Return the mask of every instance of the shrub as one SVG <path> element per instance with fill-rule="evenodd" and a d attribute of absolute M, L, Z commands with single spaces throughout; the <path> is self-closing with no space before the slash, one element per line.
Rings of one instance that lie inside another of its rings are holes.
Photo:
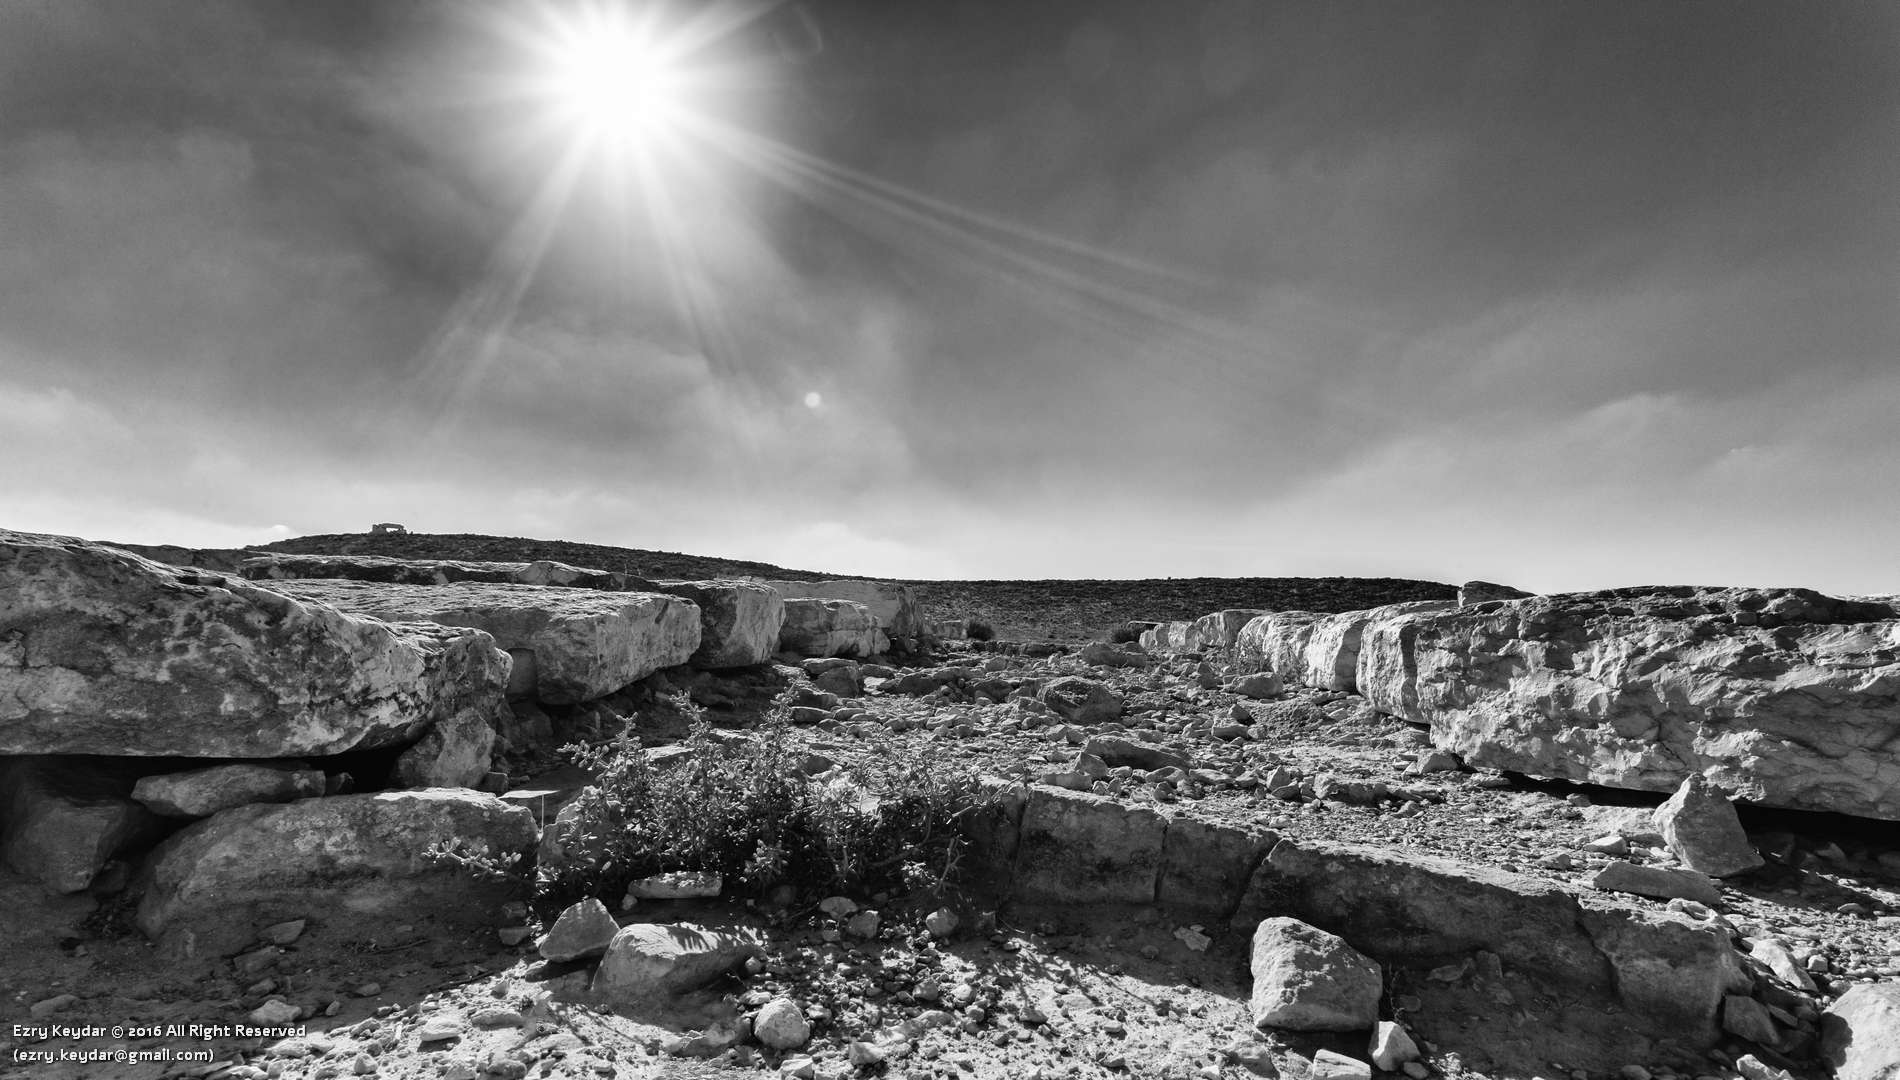
<path fill-rule="evenodd" d="M 536 883 L 536 908 L 549 915 L 580 899 L 596 896 L 613 907 L 632 881 L 666 871 L 712 871 L 725 876 L 727 893 L 761 893 L 781 884 L 827 893 L 952 889 L 963 845 L 957 822 L 982 802 L 977 774 L 877 749 L 846 778 L 830 773 L 814 779 L 803 774 L 781 710 L 747 738 L 722 737 L 695 714 L 685 744 L 692 754 L 662 770 L 653 768 L 641 747 L 625 737 L 597 748 L 569 748 L 578 764 L 598 772 L 594 784 L 575 801 L 573 822 L 561 839 L 566 856 L 558 865 L 542 868 Z"/>
<path fill-rule="evenodd" d="M 965 635 L 967 639 L 978 641 L 992 641 L 995 635 L 992 626 L 987 622 L 973 618 L 965 621 Z"/>

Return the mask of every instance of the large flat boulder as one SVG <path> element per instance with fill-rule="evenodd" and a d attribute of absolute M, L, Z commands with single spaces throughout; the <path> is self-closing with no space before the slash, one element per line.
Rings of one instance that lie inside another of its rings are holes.
<path fill-rule="evenodd" d="M 233 807 L 254 803 L 277 803 L 323 795 L 326 774 L 298 761 L 270 762 L 237 762 L 196 769 L 150 775 L 137 780 L 130 797 L 160 816 L 183 818 L 200 818 Z"/>
<path fill-rule="evenodd" d="M 0 695 L 0 754 L 45 753 L 238 758 L 303 757 L 410 743 L 435 723 L 468 708 L 497 708 L 510 664 L 489 635 L 474 629 L 372 620 L 236 579 L 160 564 L 112 547 L 70 538 L 0 531 L 0 666 L 8 669 L 8 692 Z"/>
<path fill-rule="evenodd" d="M 1302 656 L 1303 670 L 1293 677 L 1306 685 L 1323 689 L 1351 692 L 1357 690 L 1357 670 L 1363 632 L 1372 615 L 1369 609 L 1324 615 L 1312 624 Z"/>
<path fill-rule="evenodd" d="M 576 567 L 555 561 L 513 562 L 446 560 L 417 560 L 361 555 L 321 555 L 271 554 L 244 558 L 238 568 L 244 578 L 256 580 L 338 579 L 392 584 L 435 585 L 463 582 L 542 585 L 614 591 L 651 591 L 651 583 L 621 573 Z"/>
<path fill-rule="evenodd" d="M 1361 631 L 1355 678 L 1356 689 L 1372 707 L 1382 712 L 1414 722 L 1424 722 L 1417 703 L 1416 639 L 1418 623 L 1431 615 L 1455 606 L 1451 601 L 1420 601 L 1383 606 L 1371 610 Z"/>
<path fill-rule="evenodd" d="M 833 657 L 868 657 L 879 654 L 884 634 L 878 620 L 864 604 L 846 600 L 810 598 L 789 598 L 783 600 L 783 614 L 778 645 L 779 651 L 800 658 Z"/>
<path fill-rule="evenodd" d="M 863 605 L 893 639 L 915 640 L 924 633 L 925 627 L 922 613 L 910 588 L 898 583 L 845 579 L 813 581 L 766 581 L 762 583 L 777 591 L 783 599 L 823 599 L 849 601 Z"/>
<path fill-rule="evenodd" d="M 698 606 L 680 597 L 649 593 L 622 593 L 548 586 L 466 582 L 437 585 L 402 585 L 343 580 L 284 580 L 273 584 L 289 595 L 359 615 L 400 622 L 422 622 L 481 629 L 503 649 L 531 654 L 534 674 L 533 696 L 550 704 L 572 704 L 606 696 L 661 669 L 685 663 L 701 644 L 701 621 Z"/>
<path fill-rule="evenodd" d="M 261 918 L 294 918 L 319 913 L 335 919 L 405 910 L 416 903 L 437 910 L 486 898 L 465 873 L 430 858 L 426 850 L 446 840 L 481 845 L 494 855 L 531 854 L 537 839 L 533 813 L 487 794 L 455 789 L 431 789 L 316 798 L 285 804 L 254 804 L 221 812 L 192 824 L 161 843 L 148 860 L 146 890 L 137 912 L 138 927 L 153 939 L 177 926 L 191 926 L 214 941 L 237 909 Z"/>
<path fill-rule="evenodd" d="M 1900 821 L 1900 623 L 1893 604 L 1845 600 L 1801 589 L 1715 589 L 1684 586 L 1613 590 L 1489 602 L 1432 615 L 1414 625 L 1418 712 L 1431 723 L 1433 742 L 1473 765 L 1639 790 L 1671 791 L 1693 772 L 1745 801 Z"/>
<path fill-rule="evenodd" d="M 712 670 L 755 665 L 766 662 L 777 651 L 784 617 L 784 601 L 776 590 L 757 582 L 720 580 L 688 582 L 670 581 L 657 584 L 658 591 L 688 599 L 698 606 L 701 614 L 701 644 L 688 661 L 695 669 Z"/>

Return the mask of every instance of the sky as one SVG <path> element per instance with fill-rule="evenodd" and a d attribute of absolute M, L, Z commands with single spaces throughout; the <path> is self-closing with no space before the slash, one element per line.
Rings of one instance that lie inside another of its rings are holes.
<path fill-rule="evenodd" d="M 1348 575 L 1495 580 L 1543 592 L 1660 583 L 1807 586 L 1840 593 L 1900 593 L 1900 8 L 1890 4 L 1122 0 L 613 4 L 605 0 L 139 0 L 16 0 L 0 17 L 0 527 L 134 542 L 226 547 L 401 521 L 413 531 L 527 536 L 719 555 L 864 576 L 1022 578 Z"/>

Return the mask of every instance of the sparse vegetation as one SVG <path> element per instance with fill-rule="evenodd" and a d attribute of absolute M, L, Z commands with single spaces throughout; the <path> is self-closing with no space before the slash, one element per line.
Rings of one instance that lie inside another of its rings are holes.
<path fill-rule="evenodd" d="M 970 640 L 979 641 L 989 641 L 994 639 L 995 635 L 993 627 L 987 622 L 974 618 L 965 621 L 965 637 Z"/>
<path fill-rule="evenodd" d="M 561 836 L 564 858 L 541 869 L 535 885 L 536 908 L 548 914 L 590 895 L 614 905 L 632 881 L 666 871 L 709 871 L 724 875 L 727 892 L 758 895 L 784 884 L 805 893 L 943 892 L 954 887 L 963 844 L 957 822 L 983 802 L 982 788 L 974 771 L 876 752 L 850 772 L 829 768 L 808 776 L 801 753 L 791 747 L 782 715 L 775 714 L 764 726 L 744 736 L 719 732 L 695 715 L 681 756 L 657 767 L 638 744 L 625 738 L 594 748 L 570 748 L 576 762 L 598 773 L 594 785 L 571 805 L 570 822 Z"/>

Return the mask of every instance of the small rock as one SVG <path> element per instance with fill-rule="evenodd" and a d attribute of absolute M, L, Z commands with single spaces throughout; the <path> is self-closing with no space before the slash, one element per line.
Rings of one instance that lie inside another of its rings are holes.
<path fill-rule="evenodd" d="M 1329 1050 L 1320 1050 L 1313 1057 L 1310 1074 L 1311 1080 L 1371 1080 L 1372 1068 L 1369 1064 Z"/>
<path fill-rule="evenodd" d="M 956 914 L 947 908 L 939 908 L 926 916 L 925 925 L 927 932 L 934 937 L 941 938 L 950 936 L 960 926 L 960 921 Z"/>
<path fill-rule="evenodd" d="M 853 1041 L 848 1045 L 846 1057 L 850 1065 L 859 1068 L 869 1068 L 884 1063 L 887 1055 L 875 1044 L 864 1041 Z"/>
<path fill-rule="evenodd" d="M 1257 1027 L 1315 1031 L 1369 1030 L 1377 1019 L 1377 1006 L 1382 990 L 1381 968 L 1337 937 L 1289 917 L 1263 919 L 1253 936 L 1251 965 L 1253 984 L 1251 1003 L 1252 1020 Z"/>
<path fill-rule="evenodd" d="M 1177 928 L 1172 935 L 1179 940 L 1189 949 L 1196 952 L 1205 952 L 1213 940 L 1197 926 L 1186 926 Z"/>
<path fill-rule="evenodd" d="M 1821 1057 L 1832 1066 L 1836 1080 L 1892 1080 L 1900 1075 L 1900 983 L 1856 984 L 1831 1004 L 1821 1018 Z"/>
<path fill-rule="evenodd" d="M 1699 774 L 1690 774 L 1666 803 L 1654 812 L 1653 822 L 1664 837 L 1669 849 L 1686 868 L 1716 877 L 1726 877 L 1762 867 L 1765 862 L 1750 843 L 1730 799 Z"/>
<path fill-rule="evenodd" d="M 1405 1063 L 1417 1060 L 1420 1055 L 1415 1042 L 1400 1024 L 1390 1021 L 1380 1021 L 1375 1025 L 1368 1051 L 1372 1064 L 1384 1071 L 1396 1071 Z"/>
<path fill-rule="evenodd" d="M 1591 883 L 1597 889 L 1629 893 L 1663 900 L 1682 898 L 1709 905 L 1720 904 L 1721 891 L 1707 876 L 1697 872 L 1638 865 L 1627 862 L 1614 862 L 1607 865 L 1594 876 Z"/>
<path fill-rule="evenodd" d="M 857 911 L 858 907 L 855 902 L 846 897 L 840 896 L 833 896 L 821 901 L 818 906 L 821 911 L 834 918 L 843 918 Z"/>
<path fill-rule="evenodd" d="M 846 921 L 845 932 L 854 937 L 867 940 L 876 937 L 881 919 L 876 911 L 864 910 L 853 915 Z"/>
<path fill-rule="evenodd" d="M 301 1011 L 295 1006 L 280 1000 L 268 1000 L 246 1015 L 252 1023 L 262 1026 L 283 1026 L 294 1022 L 301 1016 Z"/>
<path fill-rule="evenodd" d="M 803 1046 L 810 1038 L 811 1026 L 801 1009 L 790 998 L 775 998 L 760 1009 L 753 1021 L 753 1035 L 763 1044 L 776 1050 L 788 1050 Z"/>
<path fill-rule="evenodd" d="M 465 1028 L 462 1015 L 451 1012 L 438 1012 L 428 1017 L 420 1026 L 417 1033 L 419 1042 L 426 1043 L 445 1041 L 459 1038 L 463 1035 Z"/>
<path fill-rule="evenodd" d="M 297 940 L 305 930 L 307 924 L 305 919 L 297 919 L 274 924 L 265 928 L 260 936 L 266 941 L 276 946 L 286 946 Z"/>
<path fill-rule="evenodd" d="M 641 900 L 668 900 L 718 897 L 723 890 L 723 877 L 719 873 L 695 871 L 678 871 L 654 875 L 634 881 L 627 887 L 626 896 Z"/>
<path fill-rule="evenodd" d="M 520 945 L 533 935 L 532 927 L 503 927 L 497 929 L 497 939 L 505 946 L 512 947 Z"/>
<path fill-rule="evenodd" d="M 564 910 L 538 945 L 539 954 L 550 961 L 563 962 L 603 955 L 620 927 L 599 898 L 589 898 L 571 905 Z"/>
<path fill-rule="evenodd" d="M 48 1016 L 63 1010 L 75 1003 L 79 1000 L 77 996 L 69 993 L 63 993 L 37 1002 L 30 1006 L 29 1011 L 31 1016 L 37 1018 Z"/>

